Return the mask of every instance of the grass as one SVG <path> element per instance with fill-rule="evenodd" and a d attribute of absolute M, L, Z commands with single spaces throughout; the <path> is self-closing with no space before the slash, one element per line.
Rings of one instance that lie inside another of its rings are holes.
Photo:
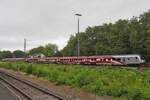
<path fill-rule="evenodd" d="M 134 100 L 149 100 L 150 98 L 150 70 L 141 71 L 134 69 L 126 69 L 105 67 L 99 68 L 88 68 L 84 66 L 80 65 L 63 65 L 49 64 L 51 65 L 45 64 L 38 64 L 18 63 L 10 63 L 4 62 L 6 63 L 0 63 L 0 67 L 17 71 L 17 70 L 30 74 L 34 75 L 38 77 L 42 77 L 56 84 L 57 85 L 68 85 L 76 88 L 80 88 L 83 90 L 102 96 L 110 96 L 117 97 L 122 100 L 127 100 L 125 99 Z"/>

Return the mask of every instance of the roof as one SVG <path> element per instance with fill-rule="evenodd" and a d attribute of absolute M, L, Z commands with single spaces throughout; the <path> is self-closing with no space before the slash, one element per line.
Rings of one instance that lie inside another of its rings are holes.
<path fill-rule="evenodd" d="M 111 55 L 114 57 L 139 57 L 141 55 L 137 54 L 131 54 L 127 55 Z"/>

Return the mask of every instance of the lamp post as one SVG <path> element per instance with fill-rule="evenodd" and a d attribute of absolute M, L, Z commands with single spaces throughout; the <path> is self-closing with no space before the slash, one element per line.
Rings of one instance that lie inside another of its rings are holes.
<path fill-rule="evenodd" d="M 79 17 L 83 15 L 77 13 L 77 14 L 74 15 L 78 16 L 78 27 L 77 40 L 77 52 L 78 54 L 77 55 L 79 58 L 80 54 L 80 49 L 79 36 Z"/>

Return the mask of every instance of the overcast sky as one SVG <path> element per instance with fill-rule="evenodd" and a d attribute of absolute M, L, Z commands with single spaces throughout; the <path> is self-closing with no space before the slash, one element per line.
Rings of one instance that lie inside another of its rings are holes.
<path fill-rule="evenodd" d="M 122 19 L 128 19 L 132 17 L 133 16 L 138 16 L 145 11 L 147 11 L 150 7 L 150 0 L 0 0 L 0 50 L 5 50 L 3 49 L 12 50 L 19 49 L 23 50 L 23 39 L 27 37 L 27 49 L 41 45 L 44 45 L 48 43 L 54 43 L 58 45 L 59 49 L 62 49 L 67 43 L 71 34 L 75 34 L 77 31 L 77 17 L 73 14 L 77 13 L 81 13 L 83 15 L 80 19 L 80 31 L 84 31 L 88 26 L 102 25 L 101 24 L 110 22 L 114 22 L 121 18 Z"/>

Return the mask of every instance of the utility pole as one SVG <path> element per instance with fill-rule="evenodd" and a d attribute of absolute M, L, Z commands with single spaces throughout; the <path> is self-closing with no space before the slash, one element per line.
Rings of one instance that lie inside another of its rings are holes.
<path fill-rule="evenodd" d="M 79 33 L 79 17 L 83 15 L 80 14 L 76 14 L 74 15 L 78 16 L 78 27 L 77 40 L 77 53 L 78 53 L 77 55 L 79 58 L 80 54 L 80 46 Z"/>
<path fill-rule="evenodd" d="M 26 44 L 27 40 L 28 39 L 24 38 L 24 53 L 26 53 Z"/>

